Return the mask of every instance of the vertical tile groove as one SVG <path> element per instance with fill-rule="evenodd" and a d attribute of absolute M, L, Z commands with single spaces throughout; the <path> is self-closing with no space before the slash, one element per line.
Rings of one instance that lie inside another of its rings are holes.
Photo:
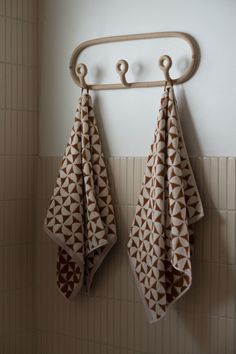
<path fill-rule="evenodd" d="M 33 231 L 33 191 L 34 185 L 33 162 L 37 154 L 35 123 L 37 119 L 37 108 L 28 101 L 23 107 L 23 102 L 29 93 L 27 87 L 32 91 L 32 97 L 38 93 L 31 89 L 37 73 L 36 65 L 31 58 L 32 47 L 37 43 L 36 32 L 32 30 L 37 26 L 36 18 L 27 18 L 32 21 L 26 24 L 22 15 L 23 0 L 0 0 L 0 115 L 0 247 L 1 263 L 0 308 L 1 317 L 0 334 L 0 351 L 4 354 L 32 354 L 33 350 L 32 331 L 33 302 L 32 291 L 33 264 L 32 255 Z M 27 55 L 30 60 L 23 62 L 23 55 Z M 38 0 L 27 1 L 27 7 Z M 25 74 L 23 78 L 23 64 Z"/>

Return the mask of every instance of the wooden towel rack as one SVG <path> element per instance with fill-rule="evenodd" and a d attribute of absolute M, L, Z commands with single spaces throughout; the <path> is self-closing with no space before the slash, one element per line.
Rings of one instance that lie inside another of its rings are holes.
<path fill-rule="evenodd" d="M 198 46 L 194 38 L 187 33 L 179 32 L 151 32 L 153 33 L 148 33 L 125 35 L 105 37 L 90 40 L 83 42 L 78 46 L 75 49 L 72 54 L 69 67 L 71 75 L 76 84 L 82 88 L 94 90 L 107 90 L 111 89 L 134 88 L 147 87 L 164 86 L 166 82 L 170 82 L 175 85 L 184 83 L 192 77 L 197 69 L 200 56 Z M 79 55 L 85 48 L 95 45 L 114 42 L 150 39 L 154 39 L 157 38 L 179 38 L 185 40 L 189 45 L 191 49 L 191 54 L 192 60 L 189 66 L 185 72 L 181 77 L 174 79 L 171 78 L 169 72 L 172 65 L 172 59 L 167 55 L 160 56 L 159 65 L 164 74 L 165 80 L 142 82 L 127 82 L 126 76 L 129 66 L 127 61 L 123 59 L 119 60 L 116 65 L 116 70 L 120 78 L 121 83 L 103 84 L 87 84 L 85 78 L 88 71 L 87 66 L 82 63 L 77 64 Z"/>

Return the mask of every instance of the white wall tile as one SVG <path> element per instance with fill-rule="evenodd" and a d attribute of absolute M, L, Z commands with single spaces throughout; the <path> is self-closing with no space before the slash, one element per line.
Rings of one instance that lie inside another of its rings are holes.
<path fill-rule="evenodd" d="M 0 61 L 3 62 L 6 60 L 6 49 L 5 51 L 6 45 L 6 19 L 4 17 L 0 16 Z M 0 3 L 0 14 L 1 12 L 1 1 Z"/>
<path fill-rule="evenodd" d="M 219 208 L 222 209 L 226 209 L 227 207 L 227 158 L 221 157 L 219 159 Z"/>
<path fill-rule="evenodd" d="M 6 64 L 4 63 L 0 63 L 0 108 L 2 109 L 6 107 L 6 78 L 7 74 L 6 69 Z"/>
<path fill-rule="evenodd" d="M 235 203 L 236 199 L 235 190 L 236 177 L 235 170 L 235 158 L 228 158 L 228 177 L 227 181 L 228 193 L 227 197 L 228 203 L 227 207 L 229 208 L 227 209 L 231 209 L 235 210 Z"/>

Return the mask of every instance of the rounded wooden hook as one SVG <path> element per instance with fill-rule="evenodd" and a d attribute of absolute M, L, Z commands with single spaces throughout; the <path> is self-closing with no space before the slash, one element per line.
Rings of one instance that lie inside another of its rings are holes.
<path fill-rule="evenodd" d="M 80 85 L 83 88 L 88 89 L 88 86 L 85 80 L 85 76 L 87 75 L 88 70 L 86 65 L 82 63 L 81 63 L 76 66 L 76 75 L 77 75 L 79 79 Z"/>
<path fill-rule="evenodd" d="M 116 70 L 120 77 L 121 82 L 124 87 L 128 87 L 129 85 L 129 83 L 127 81 L 125 76 L 128 70 L 129 66 L 128 62 L 125 60 L 122 59 L 118 61 L 116 65 Z"/>
<path fill-rule="evenodd" d="M 167 82 L 168 83 L 172 83 L 172 80 L 170 76 L 169 71 L 172 65 L 172 61 L 170 57 L 168 55 L 164 55 L 160 57 L 159 62 L 159 66 L 162 71 L 163 71 L 165 78 L 165 79 Z"/>

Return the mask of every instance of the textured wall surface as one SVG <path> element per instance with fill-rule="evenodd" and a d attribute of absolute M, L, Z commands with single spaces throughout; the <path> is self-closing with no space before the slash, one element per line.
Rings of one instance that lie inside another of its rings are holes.
<path fill-rule="evenodd" d="M 32 250 L 34 211 L 33 205 L 35 176 L 35 162 L 37 151 L 37 31 L 36 0 L 0 0 L 0 7 L 0 354 L 32 354 Z"/>
<path fill-rule="evenodd" d="M 42 232 L 42 225 L 61 159 L 57 157 L 39 157 L 38 162 L 37 217 L 37 230 L 34 251 L 34 296 L 35 354 L 177 354 L 232 354 L 236 352 L 235 334 L 236 326 L 236 255 L 235 232 L 236 203 L 235 190 L 235 170 L 236 162 L 234 158 L 195 158 L 191 160 L 204 205 L 205 213 L 204 219 L 198 223 L 195 229 L 196 240 L 193 260 L 193 284 L 190 290 L 175 304 L 170 308 L 166 318 L 155 324 L 149 325 L 131 273 L 126 251 L 126 243 L 143 174 L 145 158 L 109 158 L 108 163 L 118 228 L 118 241 L 96 275 L 90 297 L 80 295 L 76 300 L 69 302 L 64 299 L 57 289 L 55 281 L 56 259 L 56 245 Z"/>

